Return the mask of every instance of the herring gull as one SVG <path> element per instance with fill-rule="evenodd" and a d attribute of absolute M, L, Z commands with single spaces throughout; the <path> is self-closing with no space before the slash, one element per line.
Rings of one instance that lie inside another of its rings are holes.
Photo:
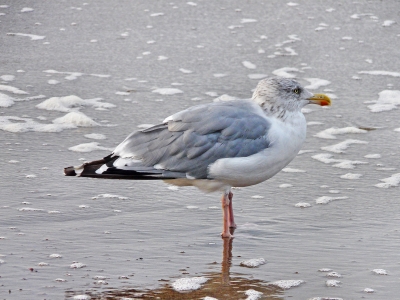
<path fill-rule="evenodd" d="M 274 176 L 293 160 L 298 153 L 306 137 L 306 120 L 301 110 L 306 104 L 330 105 L 330 98 L 323 94 L 313 94 L 300 85 L 295 79 L 273 77 L 260 80 L 251 99 L 208 103 L 191 107 L 167 117 L 162 123 L 140 131 L 133 132 L 109 155 L 102 159 L 74 167 L 64 168 L 65 175 L 75 176 L 80 171 L 79 176 L 100 178 L 142 180 L 164 180 L 168 183 L 180 186 L 194 186 L 206 192 L 222 191 L 223 226 L 222 238 L 232 238 L 230 228 L 236 228 L 233 212 L 231 188 L 251 186 L 262 182 Z"/>

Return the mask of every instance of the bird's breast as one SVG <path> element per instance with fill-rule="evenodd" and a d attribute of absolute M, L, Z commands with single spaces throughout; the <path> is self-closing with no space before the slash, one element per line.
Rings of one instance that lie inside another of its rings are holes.
<path fill-rule="evenodd" d="M 270 178 L 279 172 L 295 158 L 301 148 L 306 136 L 306 121 L 302 114 L 284 122 L 280 120 L 274 120 L 265 138 L 269 140 L 270 144 L 268 148 L 262 150 L 257 153 L 247 157 L 225 158 L 218 160 L 209 167 L 209 177 L 226 182 L 233 186 L 248 186 L 260 183 Z"/>

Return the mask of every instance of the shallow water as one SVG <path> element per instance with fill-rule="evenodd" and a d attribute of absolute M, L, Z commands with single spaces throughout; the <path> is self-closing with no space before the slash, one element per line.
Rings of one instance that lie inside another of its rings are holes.
<path fill-rule="evenodd" d="M 74 1 L 28 2 L 2 1 L 0 5 L 1 36 L 0 101 L 1 172 L 0 181 L 0 298 L 5 299 L 67 299 L 82 295 L 96 299 L 147 298 L 156 295 L 164 299 L 198 299 L 202 297 L 229 299 L 239 290 L 238 298 L 246 299 L 249 288 L 263 293 L 259 299 L 312 299 L 317 297 L 351 299 L 396 299 L 399 293 L 400 263 L 398 255 L 400 236 L 399 158 L 400 124 L 398 120 L 400 63 L 397 58 L 400 39 L 397 1 L 344 2 L 330 1 L 285 2 L 277 1 L 243 3 L 239 1 L 189 2 L 119 1 L 118 5 L 108 1 L 84 2 Z M 295 76 L 314 92 L 325 92 L 332 96 L 333 106 L 329 108 L 307 106 L 308 136 L 302 152 L 285 170 L 263 184 L 233 191 L 237 228 L 231 249 L 220 239 L 221 224 L 220 195 L 203 193 L 193 188 L 171 188 L 163 182 L 136 182 L 64 177 L 62 171 L 64 167 L 103 157 L 120 142 L 133 130 L 161 122 L 168 115 L 195 104 L 211 102 L 218 97 L 248 98 L 260 77 L 273 75 Z M 172 290 L 171 284 L 184 277 L 203 277 L 210 278 L 198 290 L 181 294 Z M 36 106 L 52 97 L 72 96 L 80 97 L 65 102 L 61 111 L 47 105 Z M 255 268 L 241 267 L 241 261 L 264 258 L 266 263 Z M 271 284 L 281 280 L 304 281 L 285 290 Z M 62 119 L 65 123 L 52 122 L 72 112 L 81 112 Z M 328 279 L 340 281 L 337 287 L 327 285 Z M 228 266 L 231 284 L 226 286 Z"/>

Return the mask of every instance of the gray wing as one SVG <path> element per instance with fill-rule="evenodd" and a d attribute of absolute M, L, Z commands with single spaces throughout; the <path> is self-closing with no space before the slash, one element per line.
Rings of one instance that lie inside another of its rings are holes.
<path fill-rule="evenodd" d="M 138 132 L 134 132 L 125 139 L 115 150 L 113 154 L 122 158 L 133 158 L 134 164 L 125 164 L 127 169 L 146 172 L 163 173 L 167 177 L 184 177 L 188 176 L 199 179 L 208 178 L 207 169 L 209 165 L 222 158 L 246 157 L 259 152 L 269 147 L 270 142 L 267 138 L 267 133 L 271 123 L 255 111 L 254 105 L 248 101 L 237 101 L 214 103 L 196 106 L 180 112 L 166 119 L 165 123 Z"/>

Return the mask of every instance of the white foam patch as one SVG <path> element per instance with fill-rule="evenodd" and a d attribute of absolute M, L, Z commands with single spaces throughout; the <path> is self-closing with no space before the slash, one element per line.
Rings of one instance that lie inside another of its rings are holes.
<path fill-rule="evenodd" d="M 68 148 L 70 150 L 76 152 L 89 152 L 102 150 L 111 151 L 114 149 L 100 146 L 98 142 L 92 142 L 90 143 L 85 143 L 81 144 Z"/>
<path fill-rule="evenodd" d="M 354 179 L 359 179 L 363 176 L 362 174 L 348 173 L 346 174 L 345 174 L 341 176 L 340 177 L 340 178 L 353 180 Z"/>
<path fill-rule="evenodd" d="M 381 158 L 381 155 L 379 154 L 368 154 L 363 157 L 371 159 L 376 159 Z"/>
<path fill-rule="evenodd" d="M 84 114 L 85 113 L 79 112 L 70 112 L 64 116 L 56 119 L 52 121 L 55 124 L 62 124 L 71 125 L 77 127 L 87 127 L 100 126 L 100 124 L 96 122 L 89 117 Z"/>
<path fill-rule="evenodd" d="M 278 281 L 272 282 L 271 284 L 279 287 L 283 289 L 289 289 L 293 287 L 296 287 L 305 282 L 302 280 L 280 280 Z"/>
<path fill-rule="evenodd" d="M 299 69 L 291 67 L 285 67 L 273 71 L 272 73 L 277 76 L 287 78 L 294 78 L 297 76 L 288 72 L 299 72 Z"/>
<path fill-rule="evenodd" d="M 264 258 L 259 258 L 255 259 L 251 259 L 240 262 L 240 265 L 243 266 L 253 268 L 260 267 L 258 266 L 266 264 L 266 262 Z"/>
<path fill-rule="evenodd" d="M 47 36 L 42 36 L 30 34 L 20 33 L 7 33 L 8 36 L 19 36 L 28 37 L 32 39 L 30 40 L 41 40 L 45 38 Z"/>
<path fill-rule="evenodd" d="M 128 197 L 112 194 L 100 194 L 94 197 L 92 197 L 92 200 L 95 200 L 99 198 L 112 198 L 122 200 L 126 200 L 130 199 Z"/>
<path fill-rule="evenodd" d="M 364 175 L 360 174 L 352 173 L 346 173 L 348 174 L 341 175 L 340 178 L 345 179 L 355 180 L 360 178 Z"/>
<path fill-rule="evenodd" d="M 314 121 L 309 121 L 311 122 L 307 122 L 307 126 L 321 125 L 325 123 Z"/>
<path fill-rule="evenodd" d="M 0 79 L 4 81 L 9 82 L 15 80 L 15 76 L 13 75 L 2 75 L 1 77 L 0 75 Z"/>
<path fill-rule="evenodd" d="M 304 170 L 292 168 L 286 168 L 282 169 L 283 172 L 292 173 L 305 173 L 306 171 Z"/>
<path fill-rule="evenodd" d="M 341 278 L 342 276 L 340 273 L 336 272 L 329 272 L 329 273 L 325 275 L 328 277 Z"/>
<path fill-rule="evenodd" d="M 87 295 L 81 294 L 83 295 L 77 295 L 73 296 L 73 298 L 71 299 L 78 300 L 89 300 L 92 298 L 88 295 Z"/>
<path fill-rule="evenodd" d="M 361 71 L 357 72 L 360 74 L 377 75 L 387 76 L 400 77 L 400 73 L 399 72 L 385 71 L 377 70 L 373 70 L 375 71 Z"/>
<path fill-rule="evenodd" d="M 286 4 L 289 6 L 293 6 L 292 7 L 300 5 L 298 3 L 290 2 Z"/>
<path fill-rule="evenodd" d="M 249 69 L 256 69 L 256 65 L 248 61 L 243 61 L 242 64 L 243 66 Z"/>
<path fill-rule="evenodd" d="M 213 102 L 229 101 L 237 100 L 237 98 L 236 97 L 225 94 L 222 95 L 214 99 L 213 98 Z"/>
<path fill-rule="evenodd" d="M 172 286 L 174 290 L 180 292 L 185 291 L 196 290 L 201 288 L 201 285 L 208 281 L 208 279 L 204 277 L 194 277 L 190 278 L 183 278 L 179 279 L 172 283 Z"/>
<path fill-rule="evenodd" d="M 92 134 L 88 134 L 84 135 L 86 138 L 98 140 L 102 140 L 106 139 L 106 136 L 104 134 L 90 133 Z"/>
<path fill-rule="evenodd" d="M 368 144 L 368 142 L 359 140 L 352 139 L 348 139 L 344 141 L 330 146 L 321 147 L 321 149 L 327 151 L 337 153 L 344 153 L 344 149 L 345 151 L 350 145 L 355 144 Z"/>
<path fill-rule="evenodd" d="M 194 72 L 192 71 L 187 69 L 181 68 L 178 70 L 185 74 L 190 74 Z"/>
<path fill-rule="evenodd" d="M 73 262 L 70 266 L 70 268 L 74 269 L 78 269 L 86 267 L 86 265 L 82 263 L 76 262 L 74 264 Z"/>
<path fill-rule="evenodd" d="M 62 258 L 62 255 L 57 253 L 52 253 L 54 254 L 50 254 L 49 257 L 52 258 Z"/>
<path fill-rule="evenodd" d="M 330 280 L 327 280 L 325 284 L 326 284 L 327 287 L 338 287 L 341 283 L 341 282 L 337 280 L 333 280 L 334 279 Z"/>
<path fill-rule="evenodd" d="M 38 132 L 60 132 L 66 129 L 76 128 L 76 126 L 69 124 L 47 124 L 39 123 L 29 118 L 23 118 L 12 116 L 0 116 L 0 130 L 17 133 L 20 132 L 27 132 L 31 131 Z"/>
<path fill-rule="evenodd" d="M 375 274 L 380 275 L 388 275 L 387 271 L 384 269 L 374 269 L 371 271 Z"/>
<path fill-rule="evenodd" d="M 367 131 L 365 130 L 354 127 L 349 127 L 339 128 L 333 127 L 324 130 L 314 135 L 316 137 L 326 139 L 335 139 L 337 138 L 336 135 L 350 134 L 354 134 L 367 133 Z"/>
<path fill-rule="evenodd" d="M 25 7 L 21 9 L 21 10 L 22 13 L 27 12 L 31 12 L 35 10 L 33 8 Z"/>
<path fill-rule="evenodd" d="M 400 173 L 396 173 L 398 174 L 393 174 L 393 175 L 387 178 L 381 179 L 379 180 L 383 182 L 381 183 L 379 183 L 375 185 L 376 187 L 381 188 L 386 188 L 395 187 L 399 186 L 400 182 Z"/>
<path fill-rule="evenodd" d="M 331 84 L 331 82 L 327 80 L 316 78 L 303 78 L 311 83 L 310 84 L 310 85 L 305 86 L 306 89 L 317 89 L 323 86 L 327 86 L 327 85 Z"/>
<path fill-rule="evenodd" d="M 47 110 L 65 112 L 69 112 L 78 110 L 82 107 L 87 106 L 91 106 L 97 108 L 102 108 L 106 109 L 116 107 L 114 104 L 103 102 L 101 98 L 88 99 L 84 100 L 79 97 L 74 95 L 59 97 L 53 97 L 46 100 L 36 105 L 37 108 Z"/>
<path fill-rule="evenodd" d="M 10 92 L 14 94 L 28 94 L 28 93 L 15 87 L 7 85 L 0 85 L 0 89 L 1 91 L 5 91 Z"/>
<path fill-rule="evenodd" d="M 385 20 L 382 25 L 384 27 L 388 27 L 396 23 L 395 21 L 391 20 Z"/>
<path fill-rule="evenodd" d="M 43 209 L 39 209 L 30 207 L 22 207 L 24 208 L 19 208 L 18 211 L 32 211 L 37 212 L 44 211 Z"/>
<path fill-rule="evenodd" d="M 221 73 L 217 73 L 212 75 L 217 78 L 222 78 L 228 76 L 228 74 Z"/>
<path fill-rule="evenodd" d="M 317 271 L 322 272 L 330 272 L 333 270 L 329 268 L 322 268 Z"/>
<path fill-rule="evenodd" d="M 256 199 L 262 199 L 266 197 L 259 195 L 253 195 L 255 196 L 251 196 L 251 198 Z"/>
<path fill-rule="evenodd" d="M 367 107 L 372 111 L 370 112 L 377 112 L 388 111 L 394 109 L 399 105 L 400 105 L 400 91 L 398 90 L 385 90 L 381 92 L 380 91 L 378 100 L 369 102 L 368 103 L 372 102 L 376 104 L 372 104 Z"/>
<path fill-rule="evenodd" d="M 13 105 L 15 103 L 11 97 L 5 94 L 1 93 L 0 94 L 0 107 L 9 107 Z"/>
<path fill-rule="evenodd" d="M 249 73 L 248 78 L 253 79 L 259 80 L 268 77 L 268 75 L 266 74 L 250 74 Z"/>
<path fill-rule="evenodd" d="M 172 95 L 179 94 L 183 93 L 183 91 L 179 89 L 173 88 L 159 88 L 154 90 L 151 92 L 163 95 Z"/>
<path fill-rule="evenodd" d="M 281 184 L 280 183 L 279 188 L 286 188 L 293 187 L 293 185 L 291 184 Z"/>
<path fill-rule="evenodd" d="M 245 294 L 247 296 L 246 300 L 257 300 L 261 298 L 263 294 L 262 292 L 257 291 L 253 289 L 250 289 L 246 291 Z"/>
<path fill-rule="evenodd" d="M 295 203 L 295 207 L 302 208 L 306 208 L 311 207 L 311 204 L 309 203 L 304 202 L 300 202 L 296 204 Z"/>
<path fill-rule="evenodd" d="M 253 23 L 258 21 L 256 19 L 244 18 L 245 19 L 241 19 L 240 23 L 244 24 L 247 23 Z"/>
<path fill-rule="evenodd" d="M 330 202 L 337 200 L 342 200 L 347 199 L 349 198 L 345 196 L 339 197 L 323 196 L 316 199 L 316 204 L 328 204 Z"/>

